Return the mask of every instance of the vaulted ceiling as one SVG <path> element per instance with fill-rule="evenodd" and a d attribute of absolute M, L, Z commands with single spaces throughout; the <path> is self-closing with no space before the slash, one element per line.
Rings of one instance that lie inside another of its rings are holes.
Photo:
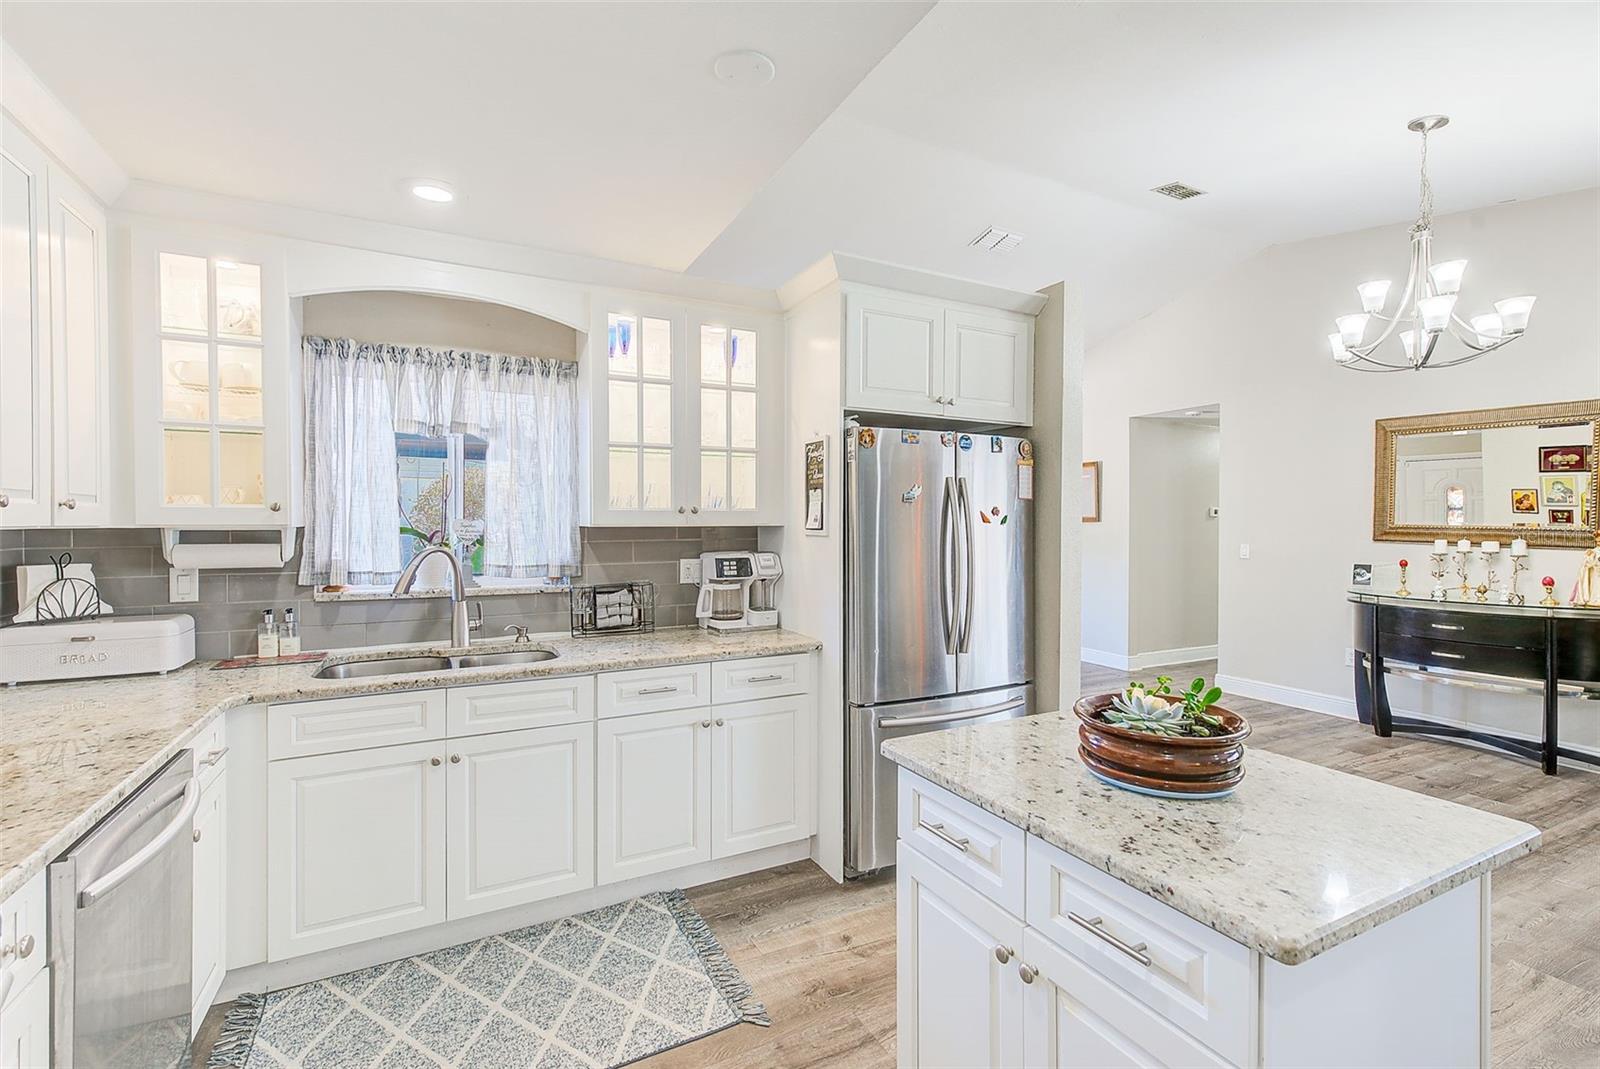
<path fill-rule="evenodd" d="M 1417 141 L 1405 121 L 1431 111 L 1452 116 L 1430 151 L 1440 212 L 1600 185 L 1600 6 L 1556 3 L 1027 3 L 429 4 L 77 4 L 5 2 L 0 8 L 2 35 L 114 158 L 139 179 L 636 263 L 771 289 L 833 249 L 1029 290 L 1065 278 L 1083 286 L 1091 337 L 1101 336 L 1169 299 L 1193 281 L 1269 244 L 1404 220 L 1415 214 Z M 759 49 L 777 64 L 772 84 L 740 89 L 717 82 L 711 60 L 730 49 Z M 425 206 L 404 191 L 412 177 L 444 178 L 461 194 L 454 205 Z M 1016 251 L 992 254 L 967 246 L 989 224 L 1025 235 Z M 1207 192 L 1179 203 L 1149 191 L 1176 180 Z"/>

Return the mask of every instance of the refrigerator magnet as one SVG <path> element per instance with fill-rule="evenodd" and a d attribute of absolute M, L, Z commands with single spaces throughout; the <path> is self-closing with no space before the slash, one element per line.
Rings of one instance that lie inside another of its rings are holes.
<path fill-rule="evenodd" d="M 972 436 L 968 434 L 960 434 L 958 441 L 958 447 L 963 451 L 971 451 L 973 444 Z"/>
<path fill-rule="evenodd" d="M 857 437 L 857 441 L 861 449 L 869 449 L 875 447 L 877 431 L 872 428 L 861 428 L 858 432 Z"/>
<path fill-rule="evenodd" d="M 901 444 L 914 445 L 919 444 L 920 436 L 918 431 L 910 430 L 901 430 Z"/>
<path fill-rule="evenodd" d="M 920 497 L 923 491 L 923 487 L 921 482 L 915 483 L 902 493 L 901 498 L 903 502 L 908 504 L 913 503 Z"/>
<path fill-rule="evenodd" d="M 1003 440 L 1001 436 L 995 435 L 990 438 L 990 451 L 997 454 L 1004 452 Z"/>
<path fill-rule="evenodd" d="M 1017 496 L 1019 500 L 1034 500 L 1034 465 L 1031 457 L 1018 460 L 1017 477 Z"/>
<path fill-rule="evenodd" d="M 941 446 L 947 448 L 951 447 L 954 443 L 954 436 L 952 432 L 945 431 L 940 433 L 939 441 Z"/>
<path fill-rule="evenodd" d="M 1025 460 L 1031 460 L 1033 453 L 1033 448 L 1030 440 L 1026 439 L 1020 439 L 1018 443 L 1018 455 Z"/>

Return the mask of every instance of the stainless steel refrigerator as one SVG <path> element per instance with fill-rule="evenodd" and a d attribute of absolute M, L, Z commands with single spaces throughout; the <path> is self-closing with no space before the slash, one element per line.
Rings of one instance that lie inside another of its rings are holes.
<path fill-rule="evenodd" d="M 880 755 L 882 741 L 904 735 L 1028 715 L 1033 709 L 1032 605 L 1033 601 L 1032 519 L 1034 467 L 1031 444 L 1024 438 L 949 430 L 858 427 L 847 432 L 845 479 L 846 588 L 846 869 L 853 876 L 893 865 L 896 834 L 896 767 Z"/>

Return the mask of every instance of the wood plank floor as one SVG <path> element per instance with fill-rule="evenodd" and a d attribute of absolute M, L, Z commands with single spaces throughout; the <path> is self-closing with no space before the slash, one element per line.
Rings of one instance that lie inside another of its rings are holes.
<path fill-rule="evenodd" d="M 1253 722 L 1251 745 L 1528 821 L 1545 832 L 1542 849 L 1494 875 L 1492 1030 L 1497 1067 L 1600 1067 L 1600 775 L 1571 770 L 1547 778 L 1529 763 L 1448 743 L 1412 738 L 1379 739 L 1355 722 L 1247 699 L 1224 702 Z M 839 887 L 808 862 L 690 889 L 689 896 L 770 1011 L 773 1027 L 740 1026 L 638 1064 L 652 1069 L 692 1069 L 696 1067 L 889 1067 L 894 1065 L 895 913 L 893 875 Z M 1085 664 L 1084 691 L 1116 690 L 1129 675 Z M 1160 670 L 1180 680 L 1215 673 L 1214 661 Z M 1600 708 L 1577 707 L 1585 715 L 1600 715 Z"/>

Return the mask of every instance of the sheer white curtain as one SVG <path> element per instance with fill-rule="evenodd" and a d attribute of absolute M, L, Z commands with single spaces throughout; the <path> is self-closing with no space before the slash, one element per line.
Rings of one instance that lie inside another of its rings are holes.
<path fill-rule="evenodd" d="M 471 434 L 487 440 L 485 515 L 485 570 L 490 577 L 528 578 L 578 575 L 581 556 L 578 533 L 577 368 L 569 362 L 501 354 L 377 344 L 307 336 L 303 344 L 307 406 L 306 455 L 307 531 L 299 581 L 306 584 L 393 582 L 400 568 L 398 485 L 394 436 L 397 431 L 424 435 Z"/>

